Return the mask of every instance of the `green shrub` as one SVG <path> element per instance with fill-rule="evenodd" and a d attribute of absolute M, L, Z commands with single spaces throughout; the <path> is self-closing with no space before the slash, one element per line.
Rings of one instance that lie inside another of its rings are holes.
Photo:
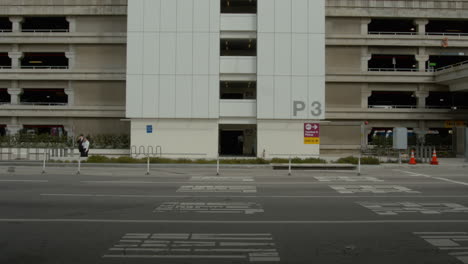
<path fill-rule="evenodd" d="M 296 158 L 291 159 L 291 162 L 297 164 L 326 164 L 327 162 L 328 161 L 318 158 L 307 158 L 303 159 L 299 158 L 296 157 Z M 289 159 L 279 158 L 275 158 L 271 160 L 271 163 L 289 163 Z"/>
<path fill-rule="evenodd" d="M 87 162 L 90 163 L 108 163 L 112 161 L 108 158 L 104 156 L 97 155 L 93 155 L 93 156 L 88 157 Z"/>
<path fill-rule="evenodd" d="M 346 157 L 338 159 L 335 163 L 348 164 L 353 164 L 357 165 L 358 163 L 359 162 L 357 157 L 349 156 L 350 157 Z M 362 157 L 361 160 L 361 164 L 366 165 L 379 165 L 380 163 L 380 162 L 377 158 L 371 157 Z"/>

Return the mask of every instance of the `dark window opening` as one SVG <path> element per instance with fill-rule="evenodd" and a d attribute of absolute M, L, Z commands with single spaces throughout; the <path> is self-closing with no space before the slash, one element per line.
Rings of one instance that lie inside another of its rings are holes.
<path fill-rule="evenodd" d="M 460 34 L 464 34 L 468 33 L 468 20 L 461 21 L 447 20 L 430 20 L 428 24 L 426 26 L 426 30 L 427 34 L 438 34 L 436 33 L 452 34 L 456 35 Z"/>
<path fill-rule="evenodd" d="M 384 109 L 399 108 L 413 108 L 417 106 L 417 99 L 413 92 L 397 91 L 373 91 L 371 95 L 368 100 L 369 108 L 380 108 Z"/>
<path fill-rule="evenodd" d="M 257 0 L 221 0 L 221 13 L 237 13 L 256 14 L 257 12 Z"/>
<path fill-rule="evenodd" d="M 434 55 L 429 57 L 429 62 L 428 60 L 427 65 L 428 69 L 436 69 L 455 64 L 466 61 L 468 60 L 468 56 L 462 56 L 464 55 L 456 56 L 446 56 Z"/>
<path fill-rule="evenodd" d="M 256 39 L 221 39 L 220 46 L 221 56 L 256 56 L 257 54 L 257 43 Z"/>
<path fill-rule="evenodd" d="M 377 54 L 373 54 L 371 58 L 368 63 L 369 71 L 418 71 L 418 63 L 416 60 L 414 55 L 391 55 Z"/>
<path fill-rule="evenodd" d="M 64 89 L 24 89 L 20 97 L 20 102 L 23 104 L 36 104 L 42 105 L 40 104 L 49 105 L 64 105 L 68 103 L 68 96 L 65 94 Z"/>
<path fill-rule="evenodd" d="M 453 129 L 449 128 L 429 128 L 429 133 L 425 135 L 425 145 L 442 146 L 452 146 L 453 136 Z"/>
<path fill-rule="evenodd" d="M 9 19 L 8 17 L 0 17 L 0 32 L 11 32 L 12 30 L 12 23 Z"/>
<path fill-rule="evenodd" d="M 25 53 L 21 61 L 21 68 L 47 68 L 60 69 L 64 69 L 68 68 L 68 59 L 62 51 L 57 53 Z"/>
<path fill-rule="evenodd" d="M 391 147 L 393 144 L 393 127 L 373 127 L 370 131 L 368 135 L 368 144 L 370 145 L 374 145 L 387 147 Z M 417 136 L 414 132 L 413 128 L 407 128 L 408 130 L 407 137 L 408 135 L 408 145 L 413 146 L 411 145 L 416 145 L 417 141 Z"/>
<path fill-rule="evenodd" d="M 25 17 L 22 26 L 22 31 L 25 32 L 69 32 L 69 23 L 65 17 Z"/>
<path fill-rule="evenodd" d="M 0 104 L 9 104 L 11 101 L 11 95 L 9 94 L 7 89 L 0 89 Z"/>
<path fill-rule="evenodd" d="M 229 156 L 250 156 L 255 157 L 257 154 L 257 130 L 256 125 L 220 125 L 219 136 L 219 151 L 220 155 Z"/>
<path fill-rule="evenodd" d="M 409 34 L 417 32 L 417 27 L 414 25 L 413 20 L 401 19 L 372 19 L 372 20 L 368 27 L 369 34 L 386 33 L 396 33 Z"/>
<path fill-rule="evenodd" d="M 221 99 L 240 99 L 238 100 L 247 99 L 256 99 L 256 82 L 248 81 L 244 82 L 238 81 L 220 81 L 220 95 Z"/>
<path fill-rule="evenodd" d="M 429 96 L 426 99 L 426 108 L 445 109 L 468 109 L 468 93 L 458 92 L 450 93 L 452 92 L 429 92 Z"/>
<path fill-rule="evenodd" d="M 6 136 L 6 125 L 2 124 L 0 124 L 0 136 Z"/>
<path fill-rule="evenodd" d="M 37 135 L 45 134 L 53 136 L 66 136 L 67 133 L 62 125 L 23 125 L 23 129 L 21 131 L 22 134 Z"/>
<path fill-rule="evenodd" d="M 5 67 L 7 68 L 11 67 L 12 61 L 11 59 L 8 55 L 8 53 L 0 53 L 0 68 Z"/>

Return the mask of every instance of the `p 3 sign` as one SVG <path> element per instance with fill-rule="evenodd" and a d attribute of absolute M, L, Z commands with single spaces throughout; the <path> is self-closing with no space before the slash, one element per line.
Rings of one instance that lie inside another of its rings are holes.
<path fill-rule="evenodd" d="M 318 118 L 322 115 L 324 111 L 322 102 L 317 101 L 313 101 L 315 102 L 312 102 L 309 109 L 310 109 L 310 113 L 312 117 L 316 117 Z M 294 101 L 293 104 L 293 116 L 297 118 L 299 114 L 305 111 L 307 111 L 307 104 L 303 101 Z"/>

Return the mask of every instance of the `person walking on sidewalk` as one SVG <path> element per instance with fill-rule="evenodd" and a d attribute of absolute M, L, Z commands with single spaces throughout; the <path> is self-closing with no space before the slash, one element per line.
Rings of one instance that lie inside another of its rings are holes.
<path fill-rule="evenodd" d="M 82 145 L 83 151 L 81 157 L 88 157 L 89 150 L 90 144 L 87 138 L 85 136 L 83 139 Z"/>
<path fill-rule="evenodd" d="M 83 145 L 84 137 L 82 134 L 78 137 L 77 141 L 78 149 L 81 157 L 83 154 Z"/>

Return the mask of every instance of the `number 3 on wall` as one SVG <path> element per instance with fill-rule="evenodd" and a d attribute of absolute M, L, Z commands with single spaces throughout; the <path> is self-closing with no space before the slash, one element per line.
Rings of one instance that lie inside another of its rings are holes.
<path fill-rule="evenodd" d="M 311 114 L 314 116 L 320 116 L 323 112 L 322 107 L 322 103 L 321 103 L 317 101 L 313 102 L 311 106 L 312 106 Z"/>

